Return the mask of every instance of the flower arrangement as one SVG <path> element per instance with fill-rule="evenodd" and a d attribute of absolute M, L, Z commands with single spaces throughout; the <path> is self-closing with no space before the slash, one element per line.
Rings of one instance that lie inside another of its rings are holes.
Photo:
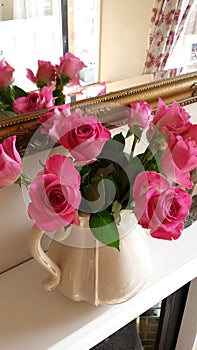
<path fill-rule="evenodd" d="M 28 93 L 19 87 L 13 84 L 14 82 L 14 68 L 10 66 L 4 58 L 0 60 L 0 110 L 8 113 L 8 112 L 16 114 L 24 114 L 38 110 L 45 109 L 57 105 L 65 104 L 65 96 L 63 90 L 65 86 L 80 85 L 78 74 L 85 64 L 78 58 L 68 51 L 64 57 L 60 57 L 59 65 L 53 65 L 48 61 L 38 60 L 38 68 L 35 75 L 30 69 L 27 69 L 27 78 L 33 82 L 37 89 L 34 91 Z"/>
<path fill-rule="evenodd" d="M 152 237 L 160 239 L 171 240 L 177 239 L 181 234 L 193 199 L 189 193 L 194 185 L 191 175 L 197 164 L 197 126 L 190 121 L 190 115 L 175 100 L 170 107 L 159 97 L 157 110 L 154 114 L 152 108 L 146 101 L 141 101 L 131 104 L 128 109 L 128 122 L 126 130 L 114 134 L 104 126 L 96 116 L 83 115 L 81 110 L 77 109 L 71 113 L 68 105 L 52 106 L 40 117 L 41 133 L 49 135 L 54 142 L 62 145 L 67 154 L 56 154 L 49 157 L 40 172 L 30 181 L 28 213 L 30 218 L 45 232 L 55 231 L 70 224 L 79 225 L 80 212 L 85 212 L 89 214 L 89 223 L 91 231 L 95 238 L 104 244 L 119 249 L 119 238 L 118 227 L 122 211 L 127 210 L 133 211 L 139 224 L 144 228 L 149 230 Z M 16 136 L 9 136 L 0 146 L 0 188 L 16 182 L 24 182 L 25 177 L 22 173 L 22 163 L 15 146 Z M 141 152 L 136 152 L 136 147 L 143 142 L 143 136 L 146 140 L 145 149 Z"/>

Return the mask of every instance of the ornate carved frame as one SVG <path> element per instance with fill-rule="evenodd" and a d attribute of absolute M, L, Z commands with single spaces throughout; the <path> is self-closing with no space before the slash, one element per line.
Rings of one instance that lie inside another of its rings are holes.
<path fill-rule="evenodd" d="M 83 110 L 85 114 L 90 114 L 97 115 L 101 121 L 110 128 L 113 124 L 117 126 L 125 124 L 127 119 L 124 106 L 128 106 L 131 102 L 135 102 L 141 100 L 147 100 L 153 107 L 156 107 L 158 101 L 158 97 L 160 97 L 168 104 L 172 103 L 173 100 L 177 100 L 182 106 L 193 103 L 197 101 L 197 72 L 194 72 L 177 77 L 141 85 L 127 89 L 121 90 L 81 101 L 72 103 L 70 108 L 73 110 L 79 108 Z M 0 142 L 6 137 L 13 135 L 17 135 L 17 147 L 22 156 L 27 145 L 32 136 L 39 127 L 39 116 L 46 111 L 40 111 L 38 112 L 5 119 L 0 119 Z M 43 137 L 42 142 L 34 139 L 34 144 L 32 144 L 32 150 L 33 152 L 41 150 L 48 147 L 49 140 L 46 139 L 43 146 Z"/>

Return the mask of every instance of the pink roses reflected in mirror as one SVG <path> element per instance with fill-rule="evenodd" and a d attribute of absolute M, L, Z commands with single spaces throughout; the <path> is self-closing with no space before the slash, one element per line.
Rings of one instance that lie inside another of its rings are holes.
<path fill-rule="evenodd" d="M 19 114 L 25 114 L 31 112 L 48 108 L 55 105 L 61 105 L 65 103 L 66 96 L 64 94 L 64 86 L 74 86 L 72 85 L 80 86 L 80 82 L 78 76 L 80 70 L 84 67 L 84 63 L 78 58 L 68 51 L 64 57 L 60 57 L 60 61 L 59 65 L 52 65 L 52 63 L 48 61 L 38 60 L 38 68 L 35 75 L 31 69 L 27 68 L 27 78 L 35 84 L 35 91 L 27 92 L 21 88 L 13 84 L 14 80 L 14 73 L 15 69 L 10 66 L 4 59 L 0 60 L 0 110 L 13 112 Z"/>
<path fill-rule="evenodd" d="M 25 114 L 31 112 L 48 108 L 54 105 L 54 100 L 51 88 L 43 87 L 40 91 L 36 92 L 32 92 L 27 95 L 28 96 L 18 97 L 13 103 L 13 108 L 16 113 L 21 114 Z"/>
<path fill-rule="evenodd" d="M 48 61 L 38 60 L 38 68 L 36 73 L 35 75 L 31 69 L 27 69 L 27 78 L 30 80 L 39 87 L 41 88 L 44 86 L 51 86 L 56 83 L 55 82 L 56 78 L 54 66 Z"/>
<path fill-rule="evenodd" d="M 14 80 L 13 74 L 14 70 L 14 68 L 13 68 L 8 64 L 4 58 L 1 60 L 0 61 L 0 88 L 3 88 L 12 84 Z"/>
<path fill-rule="evenodd" d="M 59 85 L 61 81 L 62 86 L 69 84 L 69 86 L 76 85 L 80 85 L 78 74 L 85 65 L 81 60 L 71 53 L 67 52 L 64 57 L 60 57 L 60 64 L 54 66 L 48 61 L 38 60 L 38 69 L 35 75 L 31 69 L 27 69 L 27 78 L 37 85 L 38 88 L 42 88 L 44 86 L 55 86 L 58 78 L 60 80 L 58 83 Z"/>
<path fill-rule="evenodd" d="M 61 81 L 62 79 L 62 84 L 69 84 L 69 86 L 76 85 L 80 85 L 78 74 L 85 65 L 81 60 L 72 54 L 73 53 L 67 52 L 64 57 L 60 57 L 60 63 L 59 65 L 55 65 L 55 69 L 57 76 Z M 66 79 L 70 81 L 65 81 Z"/>

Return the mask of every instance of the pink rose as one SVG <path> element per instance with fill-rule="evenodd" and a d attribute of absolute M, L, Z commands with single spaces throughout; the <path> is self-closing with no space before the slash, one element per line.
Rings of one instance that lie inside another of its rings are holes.
<path fill-rule="evenodd" d="M 27 95 L 29 96 L 16 98 L 14 102 L 13 103 L 13 108 L 16 113 L 23 114 L 38 110 L 42 110 L 43 109 L 48 108 L 54 105 L 54 101 L 51 89 L 47 87 L 43 87 L 40 91 L 41 92 L 32 92 Z"/>
<path fill-rule="evenodd" d="M 190 179 L 190 171 L 194 169 L 197 165 L 197 147 L 196 142 L 189 137 L 185 139 L 179 135 L 171 134 L 168 142 L 168 146 L 162 155 L 161 160 L 161 164 L 163 172 L 170 178 L 175 182 L 187 188 L 192 188 L 193 183 Z"/>
<path fill-rule="evenodd" d="M 192 200 L 191 196 L 184 190 L 176 186 L 170 186 L 170 182 L 162 175 L 153 171 L 146 171 L 140 173 L 136 178 L 133 190 L 133 197 L 135 201 L 135 214 L 139 224 L 146 229 L 150 229 L 150 233 L 152 237 L 169 240 L 176 239 L 180 236 L 184 227 L 183 222 L 188 215 Z"/>
<path fill-rule="evenodd" d="M 185 131 L 181 133 L 181 137 L 182 135 L 183 139 L 187 139 L 189 136 L 192 140 L 196 141 L 195 142 L 197 146 L 197 124 L 195 124 L 195 125 L 190 122 L 187 123 L 187 128 L 184 130 Z"/>
<path fill-rule="evenodd" d="M 12 184 L 17 180 L 20 175 L 21 171 L 21 159 L 19 154 L 16 149 L 15 145 L 16 141 L 16 136 L 11 136 L 7 138 L 6 138 L 0 146 L 0 188 L 11 185 Z"/>
<path fill-rule="evenodd" d="M 172 105 L 171 107 L 167 106 L 161 98 L 159 98 L 157 111 L 156 112 L 153 118 L 152 122 L 154 126 L 156 126 L 163 136 L 167 139 L 169 138 L 170 133 L 181 134 L 188 128 L 188 121 L 190 118 L 190 116 L 183 107 L 179 106 L 177 102 L 175 100 Z"/>
<path fill-rule="evenodd" d="M 52 85 L 55 81 L 55 69 L 51 62 L 47 61 L 38 60 L 38 69 L 36 74 L 35 76 L 31 69 L 27 69 L 27 78 L 29 79 L 39 87 L 41 87 L 45 85 L 48 86 Z"/>
<path fill-rule="evenodd" d="M 149 123 L 152 119 L 152 107 L 145 101 L 138 101 L 140 102 L 133 103 L 129 106 L 131 107 L 130 112 L 128 119 L 128 124 L 130 128 L 135 125 L 137 125 L 143 128 L 146 128 L 149 124 Z"/>
<path fill-rule="evenodd" d="M 14 79 L 13 77 L 13 73 L 15 70 L 6 62 L 4 58 L 0 60 L 0 88 L 3 88 L 13 83 Z"/>
<path fill-rule="evenodd" d="M 57 75 L 62 79 L 67 78 L 70 80 L 72 80 L 76 78 L 81 69 L 85 66 L 83 62 L 78 58 L 71 53 L 69 52 L 67 52 L 64 57 L 60 57 L 60 65 L 56 65 L 55 67 Z"/>
<path fill-rule="evenodd" d="M 81 200 L 80 185 L 80 176 L 78 172 L 75 168 L 70 158 L 60 155 L 55 155 L 47 159 L 46 165 L 46 169 L 37 174 L 37 175 L 32 182 L 30 188 L 30 195 L 31 201 L 28 207 L 28 213 L 31 219 L 33 219 L 38 227 L 47 232 L 55 231 L 69 224 L 73 223 L 78 224 L 77 211 Z"/>
<path fill-rule="evenodd" d="M 65 119 L 62 124 L 62 128 L 59 127 L 59 130 L 61 130 L 60 141 L 63 146 L 70 151 L 71 155 L 77 160 L 81 161 L 85 161 L 96 158 L 100 153 L 106 141 L 110 138 L 111 134 L 109 130 L 104 127 L 97 117 L 93 116 L 82 116 L 81 111 L 78 109 Z"/>
<path fill-rule="evenodd" d="M 65 105 L 51 107 L 47 112 L 40 116 L 39 121 L 42 125 L 41 133 L 44 134 L 49 134 L 51 138 L 54 142 L 58 141 L 62 132 L 62 125 L 64 122 L 65 118 L 71 114 L 70 109 L 70 104 L 63 104 Z"/>

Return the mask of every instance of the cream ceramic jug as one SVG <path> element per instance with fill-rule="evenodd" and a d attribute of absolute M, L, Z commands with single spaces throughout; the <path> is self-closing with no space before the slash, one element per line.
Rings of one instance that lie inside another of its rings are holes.
<path fill-rule="evenodd" d="M 149 279 L 151 272 L 151 259 L 149 243 L 144 231 L 134 220 L 134 215 L 129 211 L 124 211 L 118 228 L 120 236 L 120 251 L 114 248 L 102 245 L 95 239 L 89 227 L 89 217 L 86 215 L 80 217 L 80 226 L 72 225 L 63 233 L 63 237 L 59 238 L 59 232 L 52 241 L 47 254 L 42 249 L 41 242 L 44 232 L 34 225 L 30 233 L 30 248 L 32 255 L 43 268 L 49 272 L 49 277 L 43 282 L 46 289 L 51 290 L 58 288 L 62 294 L 75 301 L 86 301 L 94 305 L 107 304 L 114 304 L 123 302 L 134 296 L 137 292 L 143 288 Z"/>

